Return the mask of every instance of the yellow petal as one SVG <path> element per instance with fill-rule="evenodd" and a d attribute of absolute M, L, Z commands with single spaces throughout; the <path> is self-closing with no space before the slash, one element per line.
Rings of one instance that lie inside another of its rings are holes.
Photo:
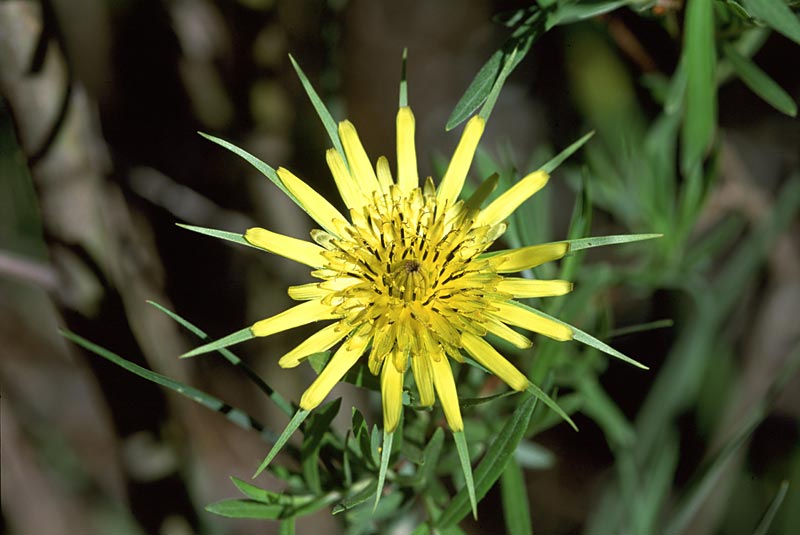
<path fill-rule="evenodd" d="M 452 206 L 460 194 L 477 147 L 485 126 L 485 120 L 475 115 L 469 121 L 465 127 L 460 140 L 438 189 L 437 198 L 438 202 Z"/>
<path fill-rule="evenodd" d="M 244 237 L 251 244 L 267 251 L 315 268 L 321 268 L 327 263 L 322 254 L 324 249 L 315 244 L 305 241 L 272 232 L 265 229 L 256 227 L 247 230 Z"/>
<path fill-rule="evenodd" d="M 320 225 L 331 234 L 339 234 L 331 223 L 336 219 L 342 221 L 346 221 L 345 217 L 319 193 L 288 170 L 284 168 L 280 167 L 277 171 L 278 176 L 286 187 L 297 199 L 309 215 Z"/>
<path fill-rule="evenodd" d="M 320 320 L 334 319 L 336 316 L 333 312 L 333 307 L 327 305 L 323 305 L 320 300 L 314 300 L 300 304 L 269 318 L 257 322 L 250 328 L 255 336 L 260 337 L 264 337 L 293 328 Z"/>
<path fill-rule="evenodd" d="M 392 363 L 391 360 L 386 360 L 382 368 L 381 379 L 381 393 L 384 423 L 384 432 L 391 433 L 396 429 L 399 423 L 402 410 L 402 402 L 403 372 L 398 370 Z"/>
<path fill-rule="evenodd" d="M 491 320 L 484 324 L 484 325 L 489 332 L 509 342 L 520 349 L 527 349 L 532 347 L 532 342 L 526 337 L 515 331 L 501 322 L 496 320 Z"/>
<path fill-rule="evenodd" d="M 304 301 L 314 299 L 320 299 L 328 295 L 330 291 L 322 289 L 319 283 L 308 283 L 308 284 L 292 286 L 288 287 L 288 294 L 291 299 L 299 301 Z"/>
<path fill-rule="evenodd" d="M 302 395 L 299 405 L 302 410 L 312 410 L 318 406 L 347 372 L 359 359 L 369 341 L 369 337 L 354 337 L 340 347 L 320 374 Z"/>
<path fill-rule="evenodd" d="M 425 407 L 432 406 L 434 402 L 434 388 L 432 379 L 430 359 L 427 354 L 420 354 L 411 356 L 412 370 L 420 398 L 420 404 Z"/>
<path fill-rule="evenodd" d="M 506 359 L 501 355 L 488 343 L 483 339 L 472 334 L 464 332 L 462 336 L 462 343 L 464 348 L 475 360 L 494 374 L 515 390 L 521 391 L 527 389 L 529 381 L 526 376 L 518 370 Z"/>
<path fill-rule="evenodd" d="M 528 175 L 518 182 L 497 198 L 481 211 L 477 219 L 476 224 L 494 225 L 504 220 L 508 217 L 525 201 L 541 189 L 547 183 L 549 176 L 544 170 L 538 170 Z"/>
<path fill-rule="evenodd" d="M 437 395 L 441 403 L 448 424 L 453 432 L 457 432 L 462 431 L 464 427 L 461 415 L 457 392 L 449 359 L 443 357 L 438 359 L 429 359 L 432 370 L 433 380 Z"/>
<path fill-rule="evenodd" d="M 573 283 L 563 280 L 541 280 L 518 278 L 503 278 L 499 283 L 496 291 L 513 295 L 516 298 L 528 298 L 558 296 L 569 293 L 573 288 Z"/>
<path fill-rule="evenodd" d="M 391 172 L 388 160 L 385 156 L 380 156 L 376 164 L 376 171 L 378 180 L 383 191 L 388 192 L 390 187 L 393 183 Z"/>
<path fill-rule="evenodd" d="M 357 184 L 360 191 L 366 196 L 371 197 L 372 192 L 379 189 L 378 180 L 353 124 L 346 120 L 339 123 L 339 133 L 350 167 L 351 175 Z"/>
<path fill-rule="evenodd" d="M 403 107 L 399 109 L 396 120 L 397 138 L 397 155 L 398 185 L 401 191 L 407 194 L 419 186 L 419 182 L 417 166 L 417 161 L 415 149 L 415 121 L 413 113 L 409 107 Z"/>
<path fill-rule="evenodd" d="M 568 244 L 563 242 L 557 242 L 531 246 L 505 251 L 492 256 L 488 258 L 491 265 L 496 269 L 498 273 L 506 273 L 517 272 L 532 268 L 547 262 L 561 258 L 568 252 Z"/>
<path fill-rule="evenodd" d="M 362 193 L 356 180 L 353 179 L 340 153 L 336 149 L 330 148 L 326 153 L 326 159 L 341 197 L 348 209 L 358 208 L 366 204 L 367 199 Z"/>
<path fill-rule="evenodd" d="M 496 317 L 505 323 L 521 327 L 530 331 L 536 332 L 559 341 L 565 341 L 573 339 L 573 331 L 567 326 L 516 305 L 512 302 L 495 304 L 499 310 L 491 313 Z"/>
<path fill-rule="evenodd" d="M 293 368 L 300 364 L 304 359 L 313 354 L 326 351 L 332 347 L 348 334 L 347 328 L 339 322 L 337 322 L 320 330 L 302 342 L 293 349 L 281 357 L 278 363 L 282 368 Z"/>

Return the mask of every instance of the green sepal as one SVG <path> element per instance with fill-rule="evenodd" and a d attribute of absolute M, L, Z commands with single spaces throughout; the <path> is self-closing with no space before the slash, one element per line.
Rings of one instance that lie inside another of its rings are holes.
<path fill-rule="evenodd" d="M 544 164 L 541 169 L 550 174 L 594 136 L 595 132 L 591 131 L 586 134 L 571 144 L 554 157 Z"/>

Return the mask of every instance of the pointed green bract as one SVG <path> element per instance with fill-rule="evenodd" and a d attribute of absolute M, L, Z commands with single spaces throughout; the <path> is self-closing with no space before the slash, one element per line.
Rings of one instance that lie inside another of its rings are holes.
<path fill-rule="evenodd" d="M 332 142 L 334 147 L 340 153 L 347 166 L 347 160 L 339 137 L 337 124 L 336 122 L 299 65 L 290 53 L 289 57 L 293 67 L 299 79 Z"/>
<path fill-rule="evenodd" d="M 635 242 L 659 238 L 663 237 L 663 234 L 653 233 L 648 234 L 641 234 L 619 235 L 583 238 L 568 240 L 564 240 L 563 243 L 569 243 L 569 252 L 574 252 L 579 250 L 597 247 Z"/>
<path fill-rule="evenodd" d="M 579 139 L 574 142 L 561 152 L 542 166 L 541 169 L 545 171 L 549 174 L 553 172 L 557 168 L 568 158 L 572 155 L 594 136 L 595 132 L 594 131 L 590 131 Z"/>
<path fill-rule="evenodd" d="M 528 392 L 540 400 L 548 407 L 554 411 L 576 431 L 579 431 L 573 420 L 569 416 L 556 402 L 539 387 L 531 382 L 526 390 Z"/>
<path fill-rule="evenodd" d="M 276 173 L 275 169 L 258 158 L 241 148 L 229 142 L 222 139 L 202 132 L 198 132 L 201 136 L 227 149 L 244 159 L 265 176 L 299 206 L 302 208 L 302 204 L 294 197 L 284 185 Z"/>
<path fill-rule="evenodd" d="M 629 357 L 594 337 L 571 325 L 545 313 L 540 310 L 530 307 L 522 303 L 514 302 L 514 304 L 541 316 L 552 320 L 568 327 L 573 331 L 573 339 L 599 350 L 602 352 L 617 358 L 647 371 L 648 367 Z"/>
<path fill-rule="evenodd" d="M 246 240 L 242 234 L 207 228 L 177 223 L 177 226 L 190 231 L 224 240 L 261 250 L 261 249 L 253 245 Z"/>
<path fill-rule="evenodd" d="M 286 414 L 290 416 L 294 413 L 294 409 L 289 401 L 271 387 L 251 368 L 247 364 L 234 354 L 228 350 L 223 348 L 217 351 L 232 364 L 241 368 L 251 381 L 263 392 Z M 169 317 L 200 338 L 204 340 L 209 338 L 208 334 L 174 312 L 153 301 L 148 300 L 147 302 L 169 316 Z"/>
<path fill-rule="evenodd" d="M 270 463 L 286 443 L 291 436 L 309 415 L 310 411 L 299 409 L 292 418 L 280 436 L 255 473 L 252 477 L 255 478 L 268 467 Z"/>
<path fill-rule="evenodd" d="M 377 508 L 383 489 L 390 458 L 394 433 L 388 433 L 384 430 L 383 435 L 383 445 L 381 453 L 381 458 L 378 481 L 373 509 L 373 513 Z"/>
<path fill-rule="evenodd" d="M 222 338 L 194 349 L 180 356 L 180 358 L 188 358 L 218 350 L 249 340 L 255 337 L 250 327 L 248 327 Z"/>
<path fill-rule="evenodd" d="M 106 349 L 85 339 L 76 334 L 66 330 L 59 330 L 61 335 L 78 345 L 138 376 L 167 388 L 189 398 L 198 403 L 212 410 L 224 414 L 227 419 L 245 429 L 254 429 L 260 432 L 263 437 L 271 442 L 274 441 L 274 435 L 263 429 L 262 425 L 244 411 L 232 407 L 223 401 L 200 390 L 137 365 Z"/>
<path fill-rule="evenodd" d="M 402 108 L 408 106 L 407 81 L 407 48 L 404 48 L 402 55 L 401 72 L 399 92 L 399 107 Z"/>
<path fill-rule="evenodd" d="M 528 428 L 533 411 L 537 403 L 537 398 L 526 392 L 514 413 L 508 418 L 476 469 L 474 480 L 476 498 L 483 498 L 504 471 L 506 464 L 511 461 L 515 451 Z M 447 507 L 435 522 L 437 528 L 441 530 L 447 529 L 455 525 L 470 512 L 470 503 L 468 497 L 468 490 L 462 488 L 450 501 Z"/>
<path fill-rule="evenodd" d="M 458 432 L 453 432 L 453 437 L 456 444 L 458 455 L 465 481 L 466 488 L 468 493 L 473 516 L 476 521 L 478 517 L 477 508 L 477 502 L 473 477 L 470 458 L 465 435 L 463 430 Z"/>

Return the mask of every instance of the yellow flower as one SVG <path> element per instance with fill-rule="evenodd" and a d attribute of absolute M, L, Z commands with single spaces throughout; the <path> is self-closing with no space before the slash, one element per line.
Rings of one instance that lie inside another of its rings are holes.
<path fill-rule="evenodd" d="M 327 162 L 350 217 L 346 217 L 321 195 L 287 169 L 279 168 L 276 173 L 286 188 L 323 230 L 312 230 L 313 243 L 256 228 L 248 229 L 244 238 L 254 246 L 307 265 L 318 282 L 288 288 L 289 297 L 304 303 L 252 325 L 252 335 L 265 336 L 319 320 L 334 320 L 283 356 L 278 363 L 285 368 L 295 367 L 311 355 L 340 345 L 322 372 L 303 394 L 299 406 L 306 411 L 317 407 L 352 366 L 366 356 L 370 371 L 380 377 L 385 432 L 394 432 L 400 420 L 404 377 L 410 367 L 423 406 L 432 406 L 437 395 L 453 432 L 464 430 L 450 361 L 462 362 L 465 353 L 516 390 L 526 390 L 530 381 L 484 339 L 489 332 L 521 348 L 531 347 L 531 341 L 508 326 L 515 326 L 559 340 L 570 340 L 574 334 L 569 327 L 516 305 L 514 299 L 562 295 L 572 290 L 572 283 L 561 280 L 535 280 L 506 276 L 562 257 L 569 250 L 566 243 L 542 244 L 489 255 L 485 252 L 506 230 L 505 218 L 547 183 L 548 174 L 540 170 L 526 176 L 484 208 L 458 200 L 486 122 L 477 115 L 468 122 L 438 189 L 430 178 L 419 184 L 414 138 L 415 120 L 410 108 L 402 106 L 397 115 L 397 180 L 393 179 L 388 160 L 382 156 L 373 167 L 351 122 L 343 121 L 338 126 L 344 154 L 328 149 Z"/>

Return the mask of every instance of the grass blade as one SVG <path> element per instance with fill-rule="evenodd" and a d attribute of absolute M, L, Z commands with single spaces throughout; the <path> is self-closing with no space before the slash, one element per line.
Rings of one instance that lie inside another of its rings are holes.
<path fill-rule="evenodd" d="M 797 17 L 783 0 L 743 0 L 744 6 L 751 15 L 762 20 L 773 29 L 799 44 L 800 44 L 800 22 Z"/>
<path fill-rule="evenodd" d="M 504 517 L 507 531 L 514 534 L 525 535 L 532 535 L 532 529 L 527 489 L 526 489 L 523 470 L 517 462 L 508 462 L 500 479 L 501 483 L 501 494 Z"/>
<path fill-rule="evenodd" d="M 251 339 L 255 337 L 250 327 L 247 327 L 222 338 L 194 349 L 180 356 L 180 358 L 188 358 L 214 351 L 218 351 L 222 349 Z"/>
<path fill-rule="evenodd" d="M 723 50 L 733 69 L 741 80 L 756 94 L 780 112 L 795 118 L 797 114 L 797 108 L 796 104 L 789 94 L 785 91 L 769 76 L 749 59 L 742 55 L 730 44 L 724 44 Z"/>

